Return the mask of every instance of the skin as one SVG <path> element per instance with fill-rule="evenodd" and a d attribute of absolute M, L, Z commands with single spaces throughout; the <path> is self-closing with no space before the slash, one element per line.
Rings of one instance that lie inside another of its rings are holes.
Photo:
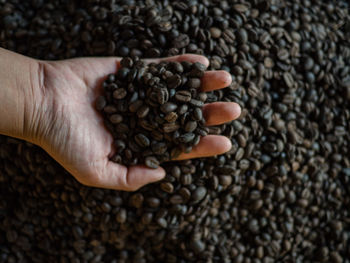
<path fill-rule="evenodd" d="M 128 167 L 113 163 L 109 159 L 114 150 L 112 144 L 113 138 L 103 124 L 102 116 L 95 109 L 96 98 L 102 93 L 102 83 L 107 75 L 116 72 L 120 66 L 120 58 L 111 57 L 107 58 L 82 58 L 58 61 L 41 61 L 32 59 L 0 48 L 0 134 L 26 140 L 41 147 L 68 171 L 80 182 L 85 185 L 118 190 L 134 191 L 145 185 L 162 179 L 165 175 L 165 171 L 161 168 L 154 170 L 141 165 Z M 230 150 L 231 144 L 230 140 L 223 136 L 208 135 L 202 138 L 199 144 L 189 153 L 180 155 L 179 160 L 186 159 L 212 156 L 224 153 Z M 216 102 L 204 106 L 203 112 L 208 125 L 216 125 L 231 121 L 239 117 L 241 111 L 238 104 L 229 102 Z M 208 91 L 220 89 L 229 86 L 232 80 L 230 74 L 224 71 L 207 71 L 202 79 L 202 91 Z M 209 63 L 205 57 L 196 55 L 188 54 L 164 59 L 168 61 L 181 61 L 200 62 L 208 67 Z M 162 59 L 153 59 L 146 62 L 158 62 Z"/>

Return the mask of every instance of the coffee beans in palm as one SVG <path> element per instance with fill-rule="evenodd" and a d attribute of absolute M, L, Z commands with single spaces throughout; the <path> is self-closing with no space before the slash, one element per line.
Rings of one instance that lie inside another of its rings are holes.
<path fill-rule="evenodd" d="M 121 60 L 121 67 L 116 74 L 108 76 L 103 85 L 105 93 L 96 100 L 96 109 L 101 111 L 109 125 L 107 125 L 114 137 L 117 154 L 111 159 L 125 165 L 144 164 L 150 168 L 156 168 L 162 163 L 178 157 L 181 152 L 188 152 L 199 143 L 205 123 L 202 112 L 202 108 L 206 100 L 207 96 L 200 91 L 202 77 L 206 68 L 201 63 L 177 62 L 166 62 L 146 64 L 137 58 L 126 57 Z M 109 111 L 112 107 L 116 111 Z"/>

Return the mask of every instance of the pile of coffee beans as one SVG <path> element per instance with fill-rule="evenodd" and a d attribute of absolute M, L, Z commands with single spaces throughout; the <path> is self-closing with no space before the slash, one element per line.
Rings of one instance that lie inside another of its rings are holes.
<path fill-rule="evenodd" d="M 82 56 L 160 57 L 188 53 L 204 54 L 211 61 L 208 70 L 221 69 L 231 73 L 233 81 L 229 88 L 207 93 L 207 103 L 218 101 L 235 101 L 242 107 L 241 117 L 233 122 L 209 128 L 209 134 L 220 134 L 229 137 L 233 146 L 227 154 L 211 158 L 164 163 L 167 174 L 164 180 L 131 193 L 91 188 L 81 185 L 41 149 L 28 143 L 3 136 L 0 139 L 0 262 L 180 262 L 231 262 L 238 263 L 303 262 L 350 263 L 350 6 L 347 0 L 142 0 L 30 0 L 0 0 L 0 46 L 23 54 L 42 59 L 61 59 Z"/>
<path fill-rule="evenodd" d="M 102 111 L 107 121 L 107 126 L 114 136 L 116 153 L 112 160 L 128 166 L 144 163 L 149 168 L 158 168 L 159 164 L 176 158 L 183 152 L 188 153 L 199 143 L 201 136 L 208 135 L 208 129 L 204 126 L 205 122 L 203 117 L 202 108 L 207 98 L 206 93 L 200 92 L 201 78 L 204 74 L 206 67 L 198 62 L 192 63 L 185 61 L 181 62 L 162 62 L 158 64 L 154 63 L 147 65 L 137 58 L 128 57 L 121 60 L 121 67 L 116 74 L 109 75 L 103 84 L 105 95 L 100 96 L 96 102 L 97 110 Z"/>

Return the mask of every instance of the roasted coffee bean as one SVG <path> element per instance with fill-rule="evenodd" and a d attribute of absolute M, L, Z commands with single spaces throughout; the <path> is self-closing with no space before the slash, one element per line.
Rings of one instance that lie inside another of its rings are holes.
<path fill-rule="evenodd" d="M 190 43 L 190 40 L 188 36 L 189 35 L 181 34 L 176 38 L 174 40 L 173 45 L 174 47 L 179 49 L 185 47 Z"/>
<path fill-rule="evenodd" d="M 188 143 L 192 141 L 195 137 L 195 134 L 190 132 L 188 133 L 187 133 L 183 135 L 181 135 L 178 139 L 180 143 Z"/>
<path fill-rule="evenodd" d="M 203 101 L 198 100 L 194 99 L 191 99 L 189 103 L 191 105 L 197 107 L 202 107 L 204 105 Z"/>
<path fill-rule="evenodd" d="M 129 105 L 129 111 L 133 113 L 137 112 L 143 104 L 144 103 L 140 100 L 138 100 L 134 102 Z"/>
<path fill-rule="evenodd" d="M 117 112 L 118 111 L 116 107 L 112 105 L 108 105 L 104 107 L 103 110 L 105 113 L 112 114 Z"/>
<path fill-rule="evenodd" d="M 190 101 L 192 97 L 191 98 L 191 93 L 189 91 L 181 90 L 182 91 L 177 91 L 175 95 L 175 99 L 180 102 L 188 102 Z"/>
<path fill-rule="evenodd" d="M 152 143 L 152 149 L 153 153 L 159 155 L 163 154 L 167 151 L 167 147 L 166 143 L 159 142 L 156 142 Z"/>
<path fill-rule="evenodd" d="M 148 114 L 150 110 L 150 107 L 146 105 L 144 105 L 140 107 L 137 111 L 137 116 L 140 118 L 145 118 Z"/>
<path fill-rule="evenodd" d="M 118 114 L 115 114 L 111 115 L 109 119 L 112 124 L 117 124 L 122 122 L 123 120 L 123 119 L 122 115 Z"/>
<path fill-rule="evenodd" d="M 177 113 L 173 112 L 171 112 L 167 114 L 164 119 L 169 122 L 175 122 L 178 118 L 178 117 Z"/>
<path fill-rule="evenodd" d="M 135 136 L 135 140 L 138 145 L 142 147 L 148 147 L 150 144 L 150 140 L 143 134 L 138 134 Z"/>
<path fill-rule="evenodd" d="M 174 112 L 177 108 L 178 107 L 175 103 L 169 102 L 164 104 L 160 107 L 160 108 L 163 113 L 167 113 Z"/>
<path fill-rule="evenodd" d="M 196 78 L 190 78 L 187 83 L 187 84 L 189 87 L 190 88 L 196 88 L 196 89 L 200 87 L 201 83 L 200 79 Z"/>
<path fill-rule="evenodd" d="M 188 110 L 188 105 L 186 104 L 181 105 L 179 108 L 178 106 L 177 112 L 180 116 L 181 115 L 185 114 Z"/>
<path fill-rule="evenodd" d="M 169 99 L 169 93 L 167 89 L 163 88 L 161 88 L 157 93 L 157 99 L 158 103 L 162 105 L 168 101 Z"/>
<path fill-rule="evenodd" d="M 166 133 L 170 133 L 175 131 L 179 129 L 180 128 L 179 124 L 175 123 L 167 123 L 163 125 L 163 131 Z"/>
<path fill-rule="evenodd" d="M 197 127 L 197 122 L 195 121 L 188 121 L 185 126 L 184 130 L 187 132 L 191 132 L 195 131 L 195 130 Z"/>
<path fill-rule="evenodd" d="M 157 169 L 159 166 L 159 162 L 155 157 L 149 156 L 150 157 L 146 157 L 145 160 L 145 164 L 148 168 Z"/>
<path fill-rule="evenodd" d="M 198 62 L 197 62 L 193 64 L 191 72 L 190 71 L 189 76 L 195 78 L 199 78 L 203 77 L 206 67 L 202 64 Z"/>
<path fill-rule="evenodd" d="M 176 74 L 172 76 L 168 78 L 167 77 L 167 82 L 169 86 L 171 89 L 175 89 L 181 85 L 182 83 L 183 85 L 182 80 L 182 79 L 180 75 Z"/>
<path fill-rule="evenodd" d="M 104 109 L 104 108 L 107 104 L 106 98 L 103 96 L 99 96 L 97 100 L 96 101 L 96 109 L 100 111 Z"/>

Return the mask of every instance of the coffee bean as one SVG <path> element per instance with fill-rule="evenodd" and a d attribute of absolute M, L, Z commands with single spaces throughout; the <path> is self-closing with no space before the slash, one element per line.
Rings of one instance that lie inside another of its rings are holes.
<path fill-rule="evenodd" d="M 175 89 L 181 85 L 182 84 L 183 84 L 181 76 L 177 74 L 176 74 L 172 76 L 171 75 L 168 79 L 167 77 L 167 82 L 170 88 Z"/>
<path fill-rule="evenodd" d="M 199 88 L 201 86 L 201 82 L 200 79 L 196 78 L 190 78 L 187 83 L 189 84 L 187 85 L 191 88 Z"/>
<path fill-rule="evenodd" d="M 177 91 L 175 95 L 175 99 L 180 102 L 188 102 L 190 101 L 192 97 L 191 98 L 191 93 L 188 91 L 180 90 L 182 91 Z M 187 111 L 186 109 L 185 111 Z"/>
<path fill-rule="evenodd" d="M 117 112 L 117 108 L 115 106 L 111 105 L 108 105 L 104 107 L 103 110 L 105 113 L 112 114 Z"/>
<path fill-rule="evenodd" d="M 159 162 L 155 157 L 149 156 L 150 157 L 146 157 L 145 160 L 145 165 L 149 168 L 153 169 L 157 169 L 159 166 Z"/>
<path fill-rule="evenodd" d="M 166 133 L 170 133 L 175 131 L 179 129 L 181 127 L 176 123 L 167 123 L 163 125 L 163 131 Z"/>
<path fill-rule="evenodd" d="M 194 131 L 195 131 L 195 130 L 197 127 L 197 122 L 195 121 L 188 121 L 186 124 L 184 129 L 186 132 L 190 132 L 190 133 Z"/>
<path fill-rule="evenodd" d="M 169 99 L 169 93 L 167 89 L 163 88 L 161 89 L 157 92 L 157 99 L 158 103 L 162 105 L 168 101 Z"/>
<path fill-rule="evenodd" d="M 192 141 L 195 138 L 195 134 L 190 132 L 188 133 L 187 133 L 183 135 L 180 136 L 178 140 L 179 140 L 180 143 L 188 143 Z"/>
<path fill-rule="evenodd" d="M 238 30 L 237 34 L 237 38 L 240 42 L 241 43 L 243 44 L 247 42 L 248 40 L 248 35 L 247 31 L 243 28 L 242 28 Z"/>
<path fill-rule="evenodd" d="M 202 107 L 204 105 L 203 101 L 198 100 L 194 99 L 191 99 L 189 103 L 191 105 L 197 107 Z"/>
<path fill-rule="evenodd" d="M 207 189 L 204 187 L 198 187 L 194 192 L 192 196 L 193 203 L 194 202 L 198 202 L 202 200 L 205 196 L 207 193 Z"/>
<path fill-rule="evenodd" d="M 174 112 L 171 112 L 167 114 L 164 119 L 169 122 L 174 122 L 178 119 L 178 115 Z"/>
<path fill-rule="evenodd" d="M 216 27 L 212 27 L 211 29 L 210 27 L 210 33 L 213 38 L 220 38 L 221 34 L 221 30 L 220 29 Z"/>
<path fill-rule="evenodd" d="M 104 109 L 104 108 L 107 104 L 106 98 L 103 96 L 99 96 L 97 100 L 96 101 L 96 109 L 100 111 Z"/>
<path fill-rule="evenodd" d="M 122 115 L 118 114 L 115 114 L 111 115 L 109 119 L 111 123 L 116 124 L 120 123 L 124 120 L 123 119 Z"/>
<path fill-rule="evenodd" d="M 186 104 L 181 105 L 177 110 L 177 112 L 180 116 L 181 115 L 185 114 L 188 110 L 188 105 Z"/>
<path fill-rule="evenodd" d="M 173 45 L 174 47 L 179 49 L 185 47 L 190 43 L 190 40 L 188 36 L 189 35 L 181 34 L 176 38 L 174 40 Z"/>
<path fill-rule="evenodd" d="M 148 114 L 150 110 L 150 107 L 145 105 L 141 106 L 137 111 L 137 116 L 140 118 L 145 118 Z"/>
<path fill-rule="evenodd" d="M 163 154 L 167 151 L 167 147 L 166 143 L 156 142 L 154 143 L 152 143 L 152 150 L 154 154 L 161 155 Z"/>
<path fill-rule="evenodd" d="M 163 113 L 167 113 L 174 112 L 177 108 L 178 106 L 174 103 L 170 102 L 166 102 L 168 103 L 163 104 L 160 108 Z"/>
<path fill-rule="evenodd" d="M 144 103 L 140 100 L 138 100 L 134 102 L 129 105 L 129 111 L 134 113 L 138 111 L 141 107 L 143 104 Z"/>
<path fill-rule="evenodd" d="M 143 134 L 138 134 L 135 136 L 135 140 L 138 145 L 142 147 L 148 147 L 150 144 L 150 140 Z"/>
<path fill-rule="evenodd" d="M 122 67 L 129 68 L 131 68 L 133 65 L 133 60 L 131 58 L 127 57 L 126 57 L 122 59 L 120 63 Z"/>
<path fill-rule="evenodd" d="M 195 78 L 199 78 L 203 77 L 206 67 L 202 64 L 198 62 L 197 62 L 193 64 L 191 72 L 190 71 L 189 76 Z"/>

